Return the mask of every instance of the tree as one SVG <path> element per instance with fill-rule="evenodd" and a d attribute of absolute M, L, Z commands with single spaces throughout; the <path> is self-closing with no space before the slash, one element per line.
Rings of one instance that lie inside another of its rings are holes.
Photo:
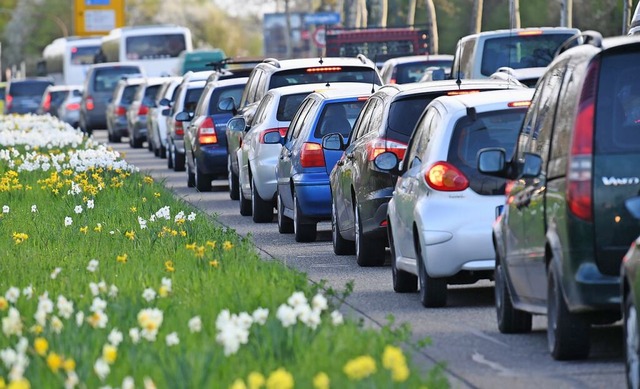
<path fill-rule="evenodd" d="M 509 8 L 510 22 L 510 28 L 521 28 L 520 13 L 519 0 L 510 0 L 509 2 L 510 10 Z"/>
<path fill-rule="evenodd" d="M 407 18 L 407 25 L 414 25 L 415 23 L 415 17 L 417 4 L 417 0 L 409 0 Z"/>
<path fill-rule="evenodd" d="M 471 16 L 470 34 L 474 34 L 480 32 L 482 28 L 482 22 L 483 6 L 484 0 L 474 0 L 473 5 Z"/>
<path fill-rule="evenodd" d="M 439 49 L 439 40 L 438 33 L 437 20 L 435 6 L 433 0 L 426 0 L 427 22 L 428 35 L 430 38 L 431 46 L 429 49 L 429 53 L 433 54 L 437 54 Z"/>

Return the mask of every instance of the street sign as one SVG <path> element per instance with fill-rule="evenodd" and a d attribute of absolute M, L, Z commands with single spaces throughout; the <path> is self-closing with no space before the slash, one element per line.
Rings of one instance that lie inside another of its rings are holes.
<path fill-rule="evenodd" d="M 312 36 L 313 41 L 317 47 L 323 48 L 326 44 L 326 32 L 324 28 L 317 28 L 314 32 Z"/>
<path fill-rule="evenodd" d="M 74 17 L 74 34 L 80 36 L 86 36 L 105 35 L 115 28 L 125 26 L 125 15 L 124 4 L 125 0 L 75 0 Z"/>
<path fill-rule="evenodd" d="M 306 25 L 332 25 L 340 23 L 341 18 L 340 13 L 336 12 L 316 12 L 318 13 L 305 14 L 303 20 Z"/>

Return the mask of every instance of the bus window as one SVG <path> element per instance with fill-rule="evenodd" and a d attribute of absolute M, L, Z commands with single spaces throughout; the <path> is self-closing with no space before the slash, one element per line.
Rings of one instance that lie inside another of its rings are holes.
<path fill-rule="evenodd" d="M 71 64 L 75 65 L 94 64 L 94 57 L 97 52 L 101 46 L 98 45 L 94 46 L 72 47 L 71 50 Z"/>
<path fill-rule="evenodd" d="M 126 57 L 130 60 L 148 59 L 169 58 L 173 58 L 178 57 L 180 53 L 186 49 L 185 34 L 164 34 L 162 35 L 138 36 L 131 36 L 126 38 Z"/>

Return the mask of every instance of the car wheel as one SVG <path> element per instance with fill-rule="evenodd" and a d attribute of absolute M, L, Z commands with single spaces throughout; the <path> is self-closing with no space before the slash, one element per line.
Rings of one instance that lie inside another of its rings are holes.
<path fill-rule="evenodd" d="M 392 235 L 391 225 L 387 223 L 387 233 L 389 241 L 389 245 L 391 254 L 391 263 L 393 286 L 394 291 L 398 293 L 415 293 L 418 289 L 418 276 L 397 268 L 397 258 Z"/>
<path fill-rule="evenodd" d="M 227 165 L 228 171 L 228 182 L 230 198 L 233 200 L 238 200 L 240 196 L 239 195 L 239 179 L 234 173 L 233 175 L 231 160 L 231 156 L 228 156 L 228 161 Z"/>
<path fill-rule="evenodd" d="M 160 150 L 159 148 L 155 146 L 154 142 L 150 141 L 149 141 L 151 145 L 152 149 L 153 152 L 155 157 L 159 157 L 160 155 Z"/>
<path fill-rule="evenodd" d="M 187 187 L 191 187 L 190 188 L 195 186 L 195 175 L 192 170 L 192 169 L 187 162 L 186 164 L 187 180 Z"/>
<path fill-rule="evenodd" d="M 251 192 L 252 213 L 253 221 L 256 223 L 270 223 L 273 219 L 273 206 L 272 201 L 267 201 L 261 198 L 257 190 L 255 180 L 252 179 Z"/>
<path fill-rule="evenodd" d="M 150 140 L 148 141 L 147 142 L 147 147 L 148 151 L 153 152 L 154 150 L 152 142 Z"/>
<path fill-rule="evenodd" d="M 293 222 L 291 219 L 284 215 L 284 208 L 279 192 L 276 195 L 277 200 L 277 204 L 276 204 L 278 231 L 284 234 L 293 232 Z"/>
<path fill-rule="evenodd" d="M 163 145 L 161 145 L 160 148 L 159 155 L 161 159 L 163 159 L 167 158 L 167 150 L 165 146 Z"/>
<path fill-rule="evenodd" d="M 249 199 L 245 198 L 243 191 L 239 187 L 239 204 L 240 214 L 243 216 L 251 216 L 252 207 L 251 200 L 252 199 Z"/>
<path fill-rule="evenodd" d="M 359 266 L 364 267 L 377 266 L 381 266 L 384 264 L 386 252 L 385 251 L 385 241 L 378 239 L 372 239 L 365 236 L 362 232 L 362 223 L 358 204 L 355 202 L 354 209 L 354 214 L 355 218 L 354 222 L 355 234 L 355 248 L 356 260 Z"/>
<path fill-rule="evenodd" d="M 418 274 L 420 293 L 420 298 L 421 304 L 425 307 L 442 307 L 446 305 L 447 297 L 447 283 L 445 278 L 436 278 L 430 277 L 427 273 L 424 261 L 420 248 L 416 247 Z"/>
<path fill-rule="evenodd" d="M 108 134 L 108 141 L 110 142 L 114 142 L 113 140 L 113 136 L 111 131 L 109 130 L 107 130 Z"/>
<path fill-rule="evenodd" d="M 209 175 L 202 173 L 198 167 L 198 163 L 196 159 L 194 159 L 195 177 L 195 186 L 198 191 L 203 192 L 210 192 L 212 189 L 212 180 L 213 178 Z"/>
<path fill-rule="evenodd" d="M 337 216 L 337 212 L 336 207 L 335 200 L 332 200 L 331 220 L 332 238 L 332 242 L 334 254 L 339 255 L 350 255 L 354 254 L 355 250 L 355 246 L 354 242 L 344 239 L 341 234 L 339 230 Z"/>
<path fill-rule="evenodd" d="M 172 150 L 172 146 L 169 144 L 166 150 L 167 166 L 169 169 L 173 169 L 173 163 Z"/>
<path fill-rule="evenodd" d="M 630 290 L 624 298 L 623 304 L 624 310 L 623 315 L 623 325 L 625 345 L 624 351 L 625 353 L 625 369 L 627 384 L 628 388 L 640 388 L 640 337 L 638 331 L 638 326 L 637 309 L 635 305 L 632 292 Z"/>
<path fill-rule="evenodd" d="M 552 264 L 550 264 L 548 274 L 547 315 L 547 337 L 549 350 L 553 358 L 557 360 L 568 360 L 583 359 L 588 356 L 590 347 L 590 324 L 581 316 L 570 313 L 563 297 L 562 289 L 559 277 Z"/>
<path fill-rule="evenodd" d="M 182 153 L 177 152 L 174 147 L 174 149 L 172 152 L 173 161 L 173 165 L 174 171 L 184 171 L 185 169 L 185 155 Z"/>
<path fill-rule="evenodd" d="M 293 209 L 294 207 L 294 214 L 293 223 L 295 239 L 298 242 L 312 242 L 316 240 L 317 230 L 317 223 L 304 223 L 302 220 L 302 216 L 300 208 L 298 202 L 297 197 L 294 193 L 293 201 L 294 199 Z"/>
<path fill-rule="evenodd" d="M 500 262 L 497 262 L 494 273 L 495 283 L 495 291 L 494 293 L 498 327 L 501 333 L 526 333 L 531 331 L 532 327 L 532 316 L 530 313 L 515 309 L 513 306 L 503 267 Z"/>

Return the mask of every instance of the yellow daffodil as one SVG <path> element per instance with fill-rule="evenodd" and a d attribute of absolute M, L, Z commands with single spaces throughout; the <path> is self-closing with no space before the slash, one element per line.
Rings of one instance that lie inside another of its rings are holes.
<path fill-rule="evenodd" d="M 396 366 L 400 364 L 406 364 L 406 360 L 401 348 L 390 345 L 387 345 L 383 352 L 382 360 L 384 368 L 388 369 L 392 369 Z"/>
<path fill-rule="evenodd" d="M 6 387 L 8 389 L 29 389 L 31 388 L 30 383 L 25 377 L 19 379 L 11 381 Z"/>
<path fill-rule="evenodd" d="M 169 289 L 164 285 L 163 285 L 159 288 L 158 293 L 158 295 L 163 298 L 167 297 L 169 294 Z"/>
<path fill-rule="evenodd" d="M 152 184 L 154 181 L 152 177 L 150 176 L 145 176 L 143 180 L 144 182 L 148 184 Z"/>
<path fill-rule="evenodd" d="M 8 309 L 9 305 L 9 304 L 5 297 L 1 297 L 0 295 L 0 311 L 4 311 Z"/>
<path fill-rule="evenodd" d="M 31 332 L 37 335 L 41 334 L 43 331 L 43 327 L 37 323 L 30 328 L 30 332 Z"/>
<path fill-rule="evenodd" d="M 219 261 L 217 260 L 213 260 L 209 262 L 210 266 L 215 267 L 213 268 L 218 268 L 219 266 Z"/>
<path fill-rule="evenodd" d="M 314 389 L 329 389 L 330 387 L 330 381 L 329 377 L 326 373 L 322 372 L 319 372 L 313 379 L 313 383 Z"/>
<path fill-rule="evenodd" d="M 135 239 L 135 231 L 127 231 L 126 230 L 125 235 L 128 239 L 133 240 Z"/>
<path fill-rule="evenodd" d="M 214 248 L 216 247 L 216 241 L 207 241 L 205 245 L 213 249 Z"/>
<path fill-rule="evenodd" d="M 170 232 L 171 236 L 175 237 L 176 236 L 178 235 L 178 231 L 174 230 L 171 230 Z"/>
<path fill-rule="evenodd" d="M 179 218 L 181 219 L 177 219 L 175 222 L 176 224 L 181 225 L 185 223 L 185 219 L 183 218 Z"/>
<path fill-rule="evenodd" d="M 3 377 L 0 377 L 0 389 L 6 389 L 6 383 Z"/>
<path fill-rule="evenodd" d="M 62 360 L 61 356 L 53 352 L 50 352 L 46 359 L 46 362 L 49 368 L 55 373 L 59 370 L 62 365 Z"/>
<path fill-rule="evenodd" d="M 165 269 L 168 272 L 174 272 L 175 270 L 173 263 L 171 260 L 168 260 L 164 263 Z"/>
<path fill-rule="evenodd" d="M 41 356 L 45 356 L 48 350 L 49 344 L 48 346 L 48 342 L 45 338 L 39 337 L 34 340 L 34 348 L 37 354 Z"/>
<path fill-rule="evenodd" d="M 198 258 L 203 258 L 205 254 L 205 247 L 203 246 L 199 246 L 194 250 L 195 252 L 195 256 Z"/>
<path fill-rule="evenodd" d="M 80 232 L 86 234 L 88 230 L 88 226 L 85 226 L 80 228 Z"/>
<path fill-rule="evenodd" d="M 247 389 L 247 387 L 244 382 L 243 380 L 238 378 L 232 384 L 229 389 Z"/>
<path fill-rule="evenodd" d="M 265 383 L 265 378 L 261 373 L 257 372 L 251 372 L 248 376 L 247 381 L 248 385 L 248 389 L 260 389 Z"/>
<path fill-rule="evenodd" d="M 292 375 L 287 371 L 283 368 L 279 368 L 271 373 L 268 378 L 266 382 L 266 389 L 292 389 L 294 386 L 294 380 Z"/>
<path fill-rule="evenodd" d="M 125 253 L 126 254 L 118 255 L 117 258 L 117 262 L 122 263 L 126 263 L 128 259 L 128 255 Z"/>
<path fill-rule="evenodd" d="M 72 358 L 67 358 L 69 359 L 65 359 L 62 366 L 63 368 L 66 372 L 70 372 L 74 371 L 76 367 L 76 363 L 75 362 Z"/>
<path fill-rule="evenodd" d="M 182 230 L 180 232 L 180 236 L 182 237 L 186 237 L 187 235 L 186 231 Z"/>
<path fill-rule="evenodd" d="M 62 174 L 65 176 L 71 176 L 73 174 L 73 170 L 69 169 L 66 169 L 62 171 Z"/>
<path fill-rule="evenodd" d="M 102 230 L 102 226 L 99 222 L 94 229 L 95 232 L 101 232 Z"/>
<path fill-rule="evenodd" d="M 225 241 L 222 246 L 225 251 L 231 250 L 233 248 L 233 244 L 229 241 Z"/>
<path fill-rule="evenodd" d="M 186 244 L 186 249 L 189 250 L 195 250 L 196 247 L 196 243 L 192 243 L 190 244 Z"/>
<path fill-rule="evenodd" d="M 145 197 L 143 197 L 142 200 L 143 203 L 146 203 L 147 202 L 147 198 Z"/>
<path fill-rule="evenodd" d="M 368 356 L 361 356 L 347 362 L 343 369 L 344 373 L 352 380 L 360 380 L 365 378 L 375 373 L 376 371 L 376 365 L 375 361 L 372 357 Z"/>
<path fill-rule="evenodd" d="M 402 365 L 399 365 L 395 367 L 391 370 L 392 374 L 392 377 L 393 381 L 398 382 L 403 382 L 407 380 L 409 376 L 409 370 L 406 364 Z"/>
<path fill-rule="evenodd" d="M 158 192 L 155 192 L 154 195 L 154 197 L 158 198 L 162 195 Z"/>
<path fill-rule="evenodd" d="M 137 207 L 133 206 L 131 208 L 130 206 L 130 211 L 133 213 L 137 212 Z"/>
<path fill-rule="evenodd" d="M 103 347 L 102 353 L 102 357 L 108 364 L 112 364 L 116 362 L 117 356 L 117 348 L 114 346 L 110 344 L 105 344 Z"/>
<path fill-rule="evenodd" d="M 24 242 L 25 240 L 29 238 L 29 236 L 25 233 L 20 233 L 14 232 L 12 235 L 13 241 L 14 239 L 15 244 L 19 244 Z"/>

